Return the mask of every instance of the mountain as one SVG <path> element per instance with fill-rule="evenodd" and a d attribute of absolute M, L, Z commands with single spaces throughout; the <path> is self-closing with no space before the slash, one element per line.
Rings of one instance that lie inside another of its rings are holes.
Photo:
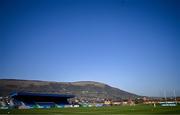
<path fill-rule="evenodd" d="M 117 100 L 115 99 L 126 99 L 131 98 L 133 99 L 139 96 L 110 86 L 106 84 L 92 81 L 88 81 L 70 82 L 56 82 L 44 81 L 30 80 L 26 80 L 8 79 L 0 79 L 0 96 L 6 96 L 10 93 L 14 91 L 21 92 L 25 92 L 44 93 L 65 94 L 72 94 L 76 96 L 78 98 L 90 99 L 95 98 L 105 99 L 105 98 Z"/>

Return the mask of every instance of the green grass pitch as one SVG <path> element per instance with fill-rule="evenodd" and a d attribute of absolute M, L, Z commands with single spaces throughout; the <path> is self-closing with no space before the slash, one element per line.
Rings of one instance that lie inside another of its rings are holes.
<path fill-rule="evenodd" d="M 158 106 L 155 108 L 151 105 L 137 105 L 135 106 L 120 106 L 102 107 L 89 107 L 85 108 L 81 107 L 77 108 L 60 108 L 42 109 L 26 109 L 22 110 L 14 109 L 4 110 L 0 110 L 0 114 L 24 114 L 22 115 L 26 114 L 31 115 L 29 114 L 43 115 L 41 114 L 56 115 L 110 115 L 133 114 L 169 114 L 180 114 L 180 106 L 172 107 L 164 107 Z"/>

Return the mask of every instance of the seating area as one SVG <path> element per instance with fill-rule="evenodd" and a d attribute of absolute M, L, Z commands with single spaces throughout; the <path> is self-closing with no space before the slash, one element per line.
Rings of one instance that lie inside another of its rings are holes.
<path fill-rule="evenodd" d="M 23 106 L 25 106 L 29 108 L 38 108 L 35 102 L 22 102 L 23 104 Z"/>
<path fill-rule="evenodd" d="M 55 103 L 53 102 L 36 102 L 37 105 L 41 108 L 48 108 L 55 107 Z"/>

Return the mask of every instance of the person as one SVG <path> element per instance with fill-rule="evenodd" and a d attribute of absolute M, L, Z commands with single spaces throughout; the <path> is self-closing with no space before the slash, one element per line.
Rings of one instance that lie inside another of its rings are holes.
<path fill-rule="evenodd" d="M 155 109 L 156 105 L 154 102 L 154 107 Z"/>

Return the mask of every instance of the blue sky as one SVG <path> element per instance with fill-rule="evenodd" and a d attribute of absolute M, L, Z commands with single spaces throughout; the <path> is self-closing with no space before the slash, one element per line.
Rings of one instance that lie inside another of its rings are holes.
<path fill-rule="evenodd" d="M 26 79 L 67 82 L 76 81 L 99 81 L 124 90 L 141 95 L 154 96 L 163 96 L 165 90 L 168 96 L 172 94 L 175 89 L 178 96 L 180 93 L 179 83 L 180 79 L 180 2 L 177 0 L 0 0 L 0 77 L 0 78 L 19 79 Z"/>

